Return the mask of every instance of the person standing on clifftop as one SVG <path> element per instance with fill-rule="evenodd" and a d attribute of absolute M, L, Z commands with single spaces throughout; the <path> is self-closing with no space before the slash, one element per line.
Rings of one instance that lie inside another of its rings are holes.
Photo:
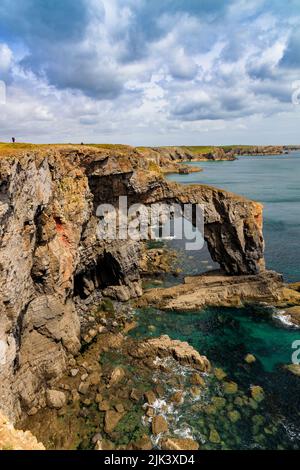
<path fill-rule="evenodd" d="M 12 137 L 12 143 L 15 143 L 16 140 L 15 137 Z"/>

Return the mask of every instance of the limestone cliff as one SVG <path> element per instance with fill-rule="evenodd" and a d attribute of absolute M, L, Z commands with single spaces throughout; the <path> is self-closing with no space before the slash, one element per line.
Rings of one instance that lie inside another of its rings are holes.
<path fill-rule="evenodd" d="M 74 297 L 84 300 L 98 292 L 124 301 L 142 295 L 139 269 L 140 243 L 132 241 L 106 242 L 99 240 L 96 234 L 97 219 L 94 211 L 101 202 L 117 204 L 120 195 L 127 195 L 130 203 L 138 202 L 148 204 L 155 202 L 200 203 L 205 206 L 205 236 L 212 256 L 228 274 L 255 274 L 264 269 L 262 223 L 262 206 L 222 190 L 204 186 L 185 188 L 166 182 L 145 156 L 135 149 L 128 148 L 115 150 L 68 146 L 64 147 L 46 147 L 26 153 L 0 156 L 0 408 L 13 420 L 24 412 L 32 414 L 45 405 L 45 392 L 63 373 L 70 358 L 78 353 L 80 346 L 80 332 L 84 319 L 76 307 Z"/>
<path fill-rule="evenodd" d="M 180 168 L 179 162 L 181 162 L 181 168 L 182 166 L 182 162 L 188 161 L 192 162 L 203 161 L 231 161 L 236 160 L 237 157 L 245 155 L 261 156 L 266 155 L 277 155 L 285 153 L 287 149 L 281 146 L 245 146 L 209 147 L 193 147 L 179 146 L 177 147 L 167 147 L 141 148 L 140 151 L 148 159 L 150 159 L 162 168 L 164 172 L 178 172 Z M 194 167 L 189 166 L 190 169 Z"/>
<path fill-rule="evenodd" d="M 7 450 L 26 451 L 40 451 L 45 450 L 44 445 L 38 442 L 36 438 L 29 431 L 23 432 L 25 431 L 16 430 L 6 417 L 0 412 L 0 450 L 9 451 Z"/>

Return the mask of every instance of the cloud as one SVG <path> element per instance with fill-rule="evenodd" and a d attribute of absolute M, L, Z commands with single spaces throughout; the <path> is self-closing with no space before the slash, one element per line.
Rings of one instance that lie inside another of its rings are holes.
<path fill-rule="evenodd" d="M 2 0 L 0 7 L 0 79 L 7 83 L 8 102 L 0 117 L 1 132 L 8 137 L 12 132 L 24 140 L 65 141 L 99 141 L 108 139 L 133 143 L 172 143 L 171 138 L 180 141 L 198 139 L 204 132 L 206 137 L 216 130 L 229 140 L 235 126 L 246 138 L 250 127 L 261 118 L 277 121 L 277 117 L 284 115 L 294 116 L 297 111 L 291 102 L 292 83 L 300 77 L 299 35 L 300 9 L 298 1 L 290 0 L 284 9 L 280 0 L 227 0 L 195 0 L 86 0 Z"/>
<path fill-rule="evenodd" d="M 21 0 L 2 0 L 0 6 L 0 22 L 2 35 L 15 39 L 23 40 L 30 46 L 38 47 L 41 42 L 53 41 L 58 42 L 65 40 L 74 40 L 82 35 L 87 24 L 88 16 L 87 3 L 83 0 L 63 0 Z"/>
<path fill-rule="evenodd" d="M 288 68 L 294 69 L 300 67 L 300 34 L 299 30 L 293 32 L 289 40 L 288 44 L 281 62 L 281 66 Z"/>

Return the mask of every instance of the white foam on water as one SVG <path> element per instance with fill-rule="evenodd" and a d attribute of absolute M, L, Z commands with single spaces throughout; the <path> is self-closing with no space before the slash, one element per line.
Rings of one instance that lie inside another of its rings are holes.
<path fill-rule="evenodd" d="M 276 311 L 272 316 L 273 319 L 278 321 L 284 326 L 290 328 L 299 329 L 299 326 L 295 324 L 292 320 L 291 316 L 287 314 L 286 313 L 284 310 L 279 310 L 281 311 Z"/>
<path fill-rule="evenodd" d="M 182 425 L 181 427 L 176 429 L 173 431 L 175 435 L 176 435 L 183 439 L 194 439 L 194 437 L 192 429 L 187 425 Z"/>
<path fill-rule="evenodd" d="M 290 424 L 285 421 L 283 421 L 282 424 L 287 434 L 292 441 L 294 441 L 298 442 L 300 439 L 300 432 L 299 427 L 297 430 L 294 425 Z"/>

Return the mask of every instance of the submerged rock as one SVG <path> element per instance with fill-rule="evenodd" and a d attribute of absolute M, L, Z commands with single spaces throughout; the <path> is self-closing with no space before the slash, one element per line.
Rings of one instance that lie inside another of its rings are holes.
<path fill-rule="evenodd" d="M 209 439 L 210 442 L 215 444 L 219 444 L 221 443 L 221 439 L 219 434 L 216 429 L 212 429 L 210 432 Z"/>
<path fill-rule="evenodd" d="M 248 364 L 252 364 L 252 363 L 256 362 L 256 360 L 255 356 L 251 354 L 247 354 L 245 358 L 245 362 Z"/>
<path fill-rule="evenodd" d="M 224 393 L 229 395 L 233 394 L 236 394 L 238 391 L 238 385 L 234 382 L 225 382 L 223 385 Z"/>
<path fill-rule="evenodd" d="M 226 405 L 226 399 L 222 397 L 212 397 L 212 403 L 214 404 L 217 409 L 221 409 L 225 407 Z"/>
<path fill-rule="evenodd" d="M 233 410 L 228 412 L 228 416 L 229 418 L 232 423 L 235 423 L 241 419 L 241 415 L 240 414 L 237 410 Z"/>
<path fill-rule="evenodd" d="M 292 364 L 284 366 L 285 369 L 294 375 L 300 377 L 300 364 Z"/>
<path fill-rule="evenodd" d="M 227 374 L 228 373 L 224 372 L 221 368 L 215 368 L 214 370 L 214 374 L 216 378 L 220 381 L 221 381 L 226 378 Z"/>
<path fill-rule="evenodd" d="M 252 386 L 251 389 L 251 395 L 254 400 L 259 403 L 265 399 L 265 396 L 263 388 L 259 386 Z"/>

